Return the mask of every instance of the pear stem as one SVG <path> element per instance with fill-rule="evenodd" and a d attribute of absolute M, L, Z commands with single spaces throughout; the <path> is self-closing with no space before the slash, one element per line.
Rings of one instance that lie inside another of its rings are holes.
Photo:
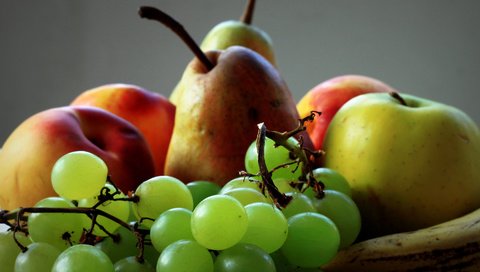
<path fill-rule="evenodd" d="M 250 25 L 252 22 L 253 17 L 253 13 L 255 6 L 255 0 L 249 0 L 246 5 L 243 13 L 240 19 L 240 21 L 248 25 Z"/>
<path fill-rule="evenodd" d="M 180 23 L 167 14 L 160 10 L 156 8 L 147 6 L 141 6 L 138 12 L 141 18 L 143 18 L 157 21 L 161 23 L 165 26 L 169 28 L 182 39 L 192 52 L 198 58 L 208 71 L 213 70 L 214 66 L 190 35 L 184 28 Z"/>

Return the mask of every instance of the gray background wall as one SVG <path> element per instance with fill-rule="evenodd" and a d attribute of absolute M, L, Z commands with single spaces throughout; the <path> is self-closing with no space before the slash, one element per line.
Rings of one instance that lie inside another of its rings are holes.
<path fill-rule="evenodd" d="M 136 84 L 168 96 L 178 80 L 192 55 L 174 34 L 157 23 L 140 19 L 136 12 L 139 5 L 152 5 L 163 9 L 179 20 L 198 42 L 207 31 L 220 21 L 239 17 L 244 5 L 244 0 L 188 0 L 138 1 L 116 0 L 88 0 L 76 1 L 54 0 L 2 0 L 0 6 L 0 141 L 4 141 L 10 132 L 27 117 L 44 109 L 66 105 L 82 91 L 106 83 L 122 82 Z M 279 68 L 297 100 L 312 87 L 325 80 L 337 75 L 353 73 L 375 77 L 402 91 L 449 104 L 462 109 L 480 123 L 478 84 L 480 68 L 480 0 L 407 0 L 403 1 L 383 0 L 258 0 L 254 23 L 269 33 L 275 44 Z"/>

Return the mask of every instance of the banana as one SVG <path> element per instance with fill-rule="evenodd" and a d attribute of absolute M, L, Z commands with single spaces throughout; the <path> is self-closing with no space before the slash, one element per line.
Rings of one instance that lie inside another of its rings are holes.
<path fill-rule="evenodd" d="M 480 271 L 480 208 L 465 215 L 437 225 L 415 231 L 393 234 L 371 239 L 354 244 L 348 248 L 341 250 L 338 254 L 327 266 L 323 267 L 324 272 L 337 271 L 353 271 L 357 272 L 366 271 L 372 272 L 379 271 L 466 271 Z"/>

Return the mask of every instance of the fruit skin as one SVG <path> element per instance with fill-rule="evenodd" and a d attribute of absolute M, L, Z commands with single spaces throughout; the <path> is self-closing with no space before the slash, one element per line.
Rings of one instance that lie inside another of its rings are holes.
<path fill-rule="evenodd" d="M 5 209 L 33 206 L 36 202 L 45 197 L 57 195 L 52 188 L 50 174 L 53 166 L 57 159 L 70 151 L 83 150 L 96 154 L 106 162 L 112 179 L 122 191 L 127 192 L 135 189 L 141 182 L 154 175 L 153 160 L 143 137 L 132 124 L 104 110 L 98 108 L 85 106 L 67 106 L 49 109 L 38 113 L 27 119 L 16 128 L 7 139 L 0 154 L 0 188 L 0 208 Z"/>
<path fill-rule="evenodd" d="M 276 62 L 273 47 L 273 43 L 269 35 L 264 31 L 256 26 L 235 20 L 228 20 L 220 23 L 213 27 L 206 35 L 200 46 L 203 51 L 218 50 L 223 50 L 234 45 L 240 45 L 254 50 L 268 60 L 271 64 L 276 65 Z"/>
<path fill-rule="evenodd" d="M 410 232 L 392 234 L 360 242 L 340 251 L 332 261 L 323 268 L 324 272 L 337 271 L 355 271 L 364 272 L 413 271 L 478 271 L 480 267 L 480 208 L 465 215 L 434 226 Z"/>
<path fill-rule="evenodd" d="M 215 66 L 210 72 L 202 65 L 197 58 L 190 62 L 181 81 L 185 88 L 176 109 L 176 119 L 165 167 L 165 174 L 176 177 L 185 182 L 197 180 L 209 180 L 221 185 L 238 176 L 238 172 L 244 169 L 244 157 L 247 149 L 251 142 L 255 140 L 258 129 L 257 124 L 264 121 L 270 130 L 285 131 L 297 128 L 299 116 L 291 93 L 277 70 L 266 60 L 257 53 L 250 49 L 238 46 L 233 46 L 224 51 L 210 51 L 206 54 Z M 306 147 L 310 144 L 308 135 L 303 134 Z"/>
<path fill-rule="evenodd" d="M 276 61 L 273 47 L 273 43 L 270 36 L 265 31 L 251 23 L 255 1 L 248 1 L 243 15 L 241 20 L 231 20 L 223 21 L 214 26 L 206 35 L 200 45 L 201 50 L 205 52 L 216 50 L 224 50 L 231 46 L 243 46 L 255 51 L 261 55 L 273 65 L 276 66 Z M 171 94 L 169 98 L 172 103 L 176 105 L 184 88 L 180 81 Z"/>
<path fill-rule="evenodd" d="M 324 145 L 325 153 L 325 167 L 331 168 L 341 173 L 349 181 L 352 191 L 352 197 L 357 204 L 362 214 L 363 238 L 418 229 L 440 223 L 460 216 L 480 207 L 480 132 L 474 121 L 461 111 L 453 107 L 406 94 L 400 94 L 408 106 L 402 105 L 399 100 L 388 94 L 382 93 L 370 93 L 353 98 L 338 111 L 328 129 Z"/>
<path fill-rule="evenodd" d="M 311 111 L 316 111 L 321 112 L 321 115 L 315 117 L 314 121 L 306 123 L 307 131 L 316 150 L 322 149 L 322 144 L 329 124 L 336 113 L 347 101 L 356 96 L 367 93 L 376 92 L 390 92 L 395 90 L 391 87 L 377 79 L 361 75 L 350 74 L 335 77 L 327 80 L 315 86 L 306 93 L 297 104 L 297 108 L 301 117 L 308 116 Z"/>
<path fill-rule="evenodd" d="M 167 98 L 162 95 L 131 84 L 118 83 L 103 85 L 83 92 L 72 101 L 70 105 L 81 105 L 98 107 L 108 111 L 132 123 L 143 135 L 151 151 L 154 161 L 156 175 L 163 175 L 164 169 L 165 159 L 174 125 L 175 107 Z"/>

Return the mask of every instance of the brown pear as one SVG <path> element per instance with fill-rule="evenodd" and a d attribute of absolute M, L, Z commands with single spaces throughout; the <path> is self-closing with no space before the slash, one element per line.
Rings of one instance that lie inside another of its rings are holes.
<path fill-rule="evenodd" d="M 141 7 L 139 13 L 142 18 L 158 21 L 170 28 L 184 41 L 196 56 L 188 65 L 179 83 L 183 87 L 176 104 L 175 123 L 165 163 L 165 174 L 176 177 L 185 182 L 197 180 L 207 180 L 222 185 L 238 175 L 239 171 L 244 169 L 244 157 L 249 146 L 256 138 L 258 129 L 257 124 L 263 122 L 269 129 L 277 131 L 291 131 L 299 126 L 299 115 L 292 95 L 277 69 L 259 53 L 242 46 L 232 46 L 222 51 L 213 50 L 204 53 L 180 24 L 167 14 L 153 7 Z M 303 132 L 305 146 L 312 147 L 307 134 Z"/>
<path fill-rule="evenodd" d="M 182 79 L 184 90 L 177 105 L 174 129 L 166 160 L 165 173 L 176 177 L 186 182 L 197 180 L 210 180 L 222 185 L 232 178 L 238 175 L 239 171 L 244 169 L 244 156 L 249 145 L 256 139 L 258 123 L 263 122 L 272 130 L 283 131 L 291 130 L 297 127 L 299 116 L 291 93 L 278 71 L 264 58 L 256 52 L 241 46 L 234 46 L 222 51 L 211 51 L 206 54 L 214 66 L 210 71 L 196 58 L 190 62 Z"/>

